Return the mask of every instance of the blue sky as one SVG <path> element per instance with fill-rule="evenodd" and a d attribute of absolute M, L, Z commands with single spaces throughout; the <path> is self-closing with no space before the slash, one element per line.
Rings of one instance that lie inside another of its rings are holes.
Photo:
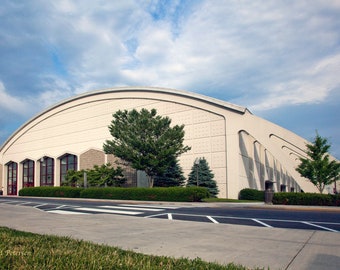
<path fill-rule="evenodd" d="M 49 1 L 35 0 L 3 0 L 0 7 L 0 143 L 4 142 L 13 131 L 40 111 L 64 99 L 87 91 L 118 86 L 158 86 L 190 91 L 224 100 L 248 108 L 253 113 L 292 131 L 308 140 L 312 140 L 317 132 L 332 143 L 331 153 L 340 159 L 340 0 L 278 0 L 274 1 L 238 0 L 137 1 L 132 0 L 118 1 L 72 0 Z"/>

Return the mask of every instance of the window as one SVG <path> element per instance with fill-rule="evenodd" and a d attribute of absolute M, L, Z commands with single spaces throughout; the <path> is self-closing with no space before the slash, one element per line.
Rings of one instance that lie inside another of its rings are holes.
<path fill-rule="evenodd" d="M 77 156 L 69 154 L 66 154 L 60 158 L 60 182 L 61 184 L 66 181 L 65 180 L 67 172 L 67 171 L 72 170 L 76 171 L 77 169 Z"/>
<path fill-rule="evenodd" d="M 11 162 L 7 164 L 7 181 L 8 185 L 7 192 L 8 195 L 17 195 L 17 163 L 13 162 Z"/>
<path fill-rule="evenodd" d="M 40 186 L 54 186 L 54 159 L 49 157 L 45 157 L 40 160 Z"/>
<path fill-rule="evenodd" d="M 34 161 L 32 160 L 28 160 L 28 159 L 22 162 L 23 168 L 23 187 L 33 187 L 34 185 Z"/>
<path fill-rule="evenodd" d="M 280 191 L 282 192 L 286 192 L 286 185 L 281 184 L 280 187 Z"/>

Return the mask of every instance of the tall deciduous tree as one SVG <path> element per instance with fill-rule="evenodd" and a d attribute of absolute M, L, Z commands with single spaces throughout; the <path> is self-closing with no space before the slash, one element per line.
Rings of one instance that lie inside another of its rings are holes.
<path fill-rule="evenodd" d="M 328 153 L 330 146 L 327 139 L 322 137 L 317 133 L 312 143 L 306 145 L 307 149 L 307 158 L 300 158 L 301 163 L 299 165 L 296 169 L 302 177 L 304 177 L 308 179 L 316 186 L 320 193 L 322 193 L 326 185 L 331 184 L 339 178 L 340 170 L 340 163 L 335 160 L 330 161 L 330 157 Z"/>
<path fill-rule="evenodd" d="M 109 128 L 111 134 L 114 139 L 105 141 L 103 148 L 106 154 L 112 154 L 129 163 L 132 168 L 145 171 L 146 175 L 148 176 L 149 186 L 153 188 L 154 177 L 165 172 L 173 160 L 178 158 L 183 153 L 191 148 L 183 145 L 184 137 L 184 125 L 176 125 L 172 127 L 170 118 L 158 116 L 155 108 L 150 111 L 144 108 L 140 112 L 134 109 L 130 111 L 124 110 L 120 110 L 113 114 L 113 119 Z"/>
<path fill-rule="evenodd" d="M 196 159 L 189 174 L 187 186 L 196 186 L 205 187 L 209 190 L 210 196 L 215 197 L 216 197 L 219 191 L 217 187 L 216 182 L 214 179 L 214 175 L 211 170 L 208 163 L 204 157 L 202 158 Z"/>

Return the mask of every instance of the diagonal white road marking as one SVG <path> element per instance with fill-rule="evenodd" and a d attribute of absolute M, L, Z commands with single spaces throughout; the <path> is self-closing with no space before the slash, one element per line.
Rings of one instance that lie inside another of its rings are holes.
<path fill-rule="evenodd" d="M 254 221 L 264 226 L 270 228 L 274 228 L 272 226 L 261 221 L 257 219 L 251 219 Z"/>
<path fill-rule="evenodd" d="M 214 223 L 217 224 L 219 224 L 219 222 L 215 220 L 215 219 L 210 216 L 208 216 L 206 217 Z"/>
<path fill-rule="evenodd" d="M 318 225 L 308 222 L 302 222 L 302 223 L 312 226 L 323 229 L 328 231 L 335 232 L 339 232 L 336 230 L 332 229 L 322 226 Z"/>
<path fill-rule="evenodd" d="M 38 208 L 42 206 L 49 205 L 46 203 L 42 204 L 38 205 L 32 207 L 34 208 Z"/>

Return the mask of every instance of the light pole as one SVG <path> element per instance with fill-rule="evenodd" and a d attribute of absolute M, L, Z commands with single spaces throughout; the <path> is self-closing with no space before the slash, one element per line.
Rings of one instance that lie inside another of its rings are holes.
<path fill-rule="evenodd" d="M 196 181 L 198 187 L 199 185 L 198 174 L 198 170 L 200 159 L 201 158 L 196 158 L 194 162 L 196 169 Z"/>

